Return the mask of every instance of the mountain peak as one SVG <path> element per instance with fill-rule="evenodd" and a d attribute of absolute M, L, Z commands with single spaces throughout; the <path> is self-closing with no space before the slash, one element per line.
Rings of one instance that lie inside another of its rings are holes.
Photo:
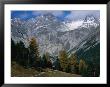
<path fill-rule="evenodd" d="M 91 22 L 89 21 L 94 22 L 98 22 L 98 18 L 97 18 L 92 15 L 87 15 L 84 20 L 84 22 Z"/>
<path fill-rule="evenodd" d="M 47 14 L 43 14 L 43 16 L 48 17 L 54 17 L 54 15 L 50 13 L 45 13 Z"/>
<path fill-rule="evenodd" d="M 81 27 L 88 28 L 95 27 L 95 28 L 100 25 L 98 24 L 100 23 L 98 19 L 99 18 L 97 18 L 92 15 L 87 15 L 85 18 Z"/>
<path fill-rule="evenodd" d="M 88 36 L 90 32 L 93 31 L 92 33 L 96 32 L 95 29 L 97 28 L 91 28 L 91 26 L 98 26 L 98 22 L 96 22 L 97 19 L 93 16 L 86 16 L 84 20 L 83 19 L 75 21 L 60 21 L 57 17 L 50 13 L 46 13 L 48 14 L 43 14 L 38 16 L 34 18 L 31 18 L 24 22 L 20 19 L 13 19 L 11 20 L 12 28 L 11 26 L 12 37 L 16 42 L 21 40 L 22 41 L 24 42 L 27 47 L 28 42 L 27 39 L 28 38 L 33 36 L 38 39 L 39 45 L 39 47 L 40 53 L 44 53 L 48 48 L 48 52 L 52 55 L 57 55 L 59 50 L 60 51 L 63 48 L 67 49 L 67 51 L 72 49 L 73 48 L 78 44 L 85 38 L 88 37 Z M 83 27 L 85 27 L 85 29 L 82 28 Z M 89 29 L 92 31 L 88 31 Z M 15 21 L 17 22 L 12 22 Z M 81 25 L 81 28 L 80 27 Z"/>

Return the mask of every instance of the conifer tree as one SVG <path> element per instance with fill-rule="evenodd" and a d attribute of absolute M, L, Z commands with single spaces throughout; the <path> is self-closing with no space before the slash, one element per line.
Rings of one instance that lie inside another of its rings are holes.
<path fill-rule="evenodd" d="M 30 62 L 32 66 L 39 66 L 39 60 L 40 62 L 39 53 L 39 46 L 36 38 L 32 37 L 29 44 L 29 49 L 30 59 L 31 57 Z"/>
<path fill-rule="evenodd" d="M 16 45 L 12 39 L 11 40 L 11 59 L 12 61 L 16 61 Z"/>
<path fill-rule="evenodd" d="M 72 72 L 76 73 L 77 71 L 77 55 L 75 54 L 71 54 L 69 61 L 69 64 L 71 68 L 71 72 Z"/>
<path fill-rule="evenodd" d="M 79 64 L 79 73 L 83 75 L 84 76 L 86 74 L 87 66 L 84 60 L 80 59 Z"/>
<path fill-rule="evenodd" d="M 46 67 L 51 68 L 52 68 L 52 64 L 50 58 L 49 59 L 50 56 L 48 52 L 46 52 L 45 55 L 47 63 L 46 62 Z"/>
<path fill-rule="evenodd" d="M 61 50 L 59 53 L 59 58 L 62 71 L 66 72 L 68 69 L 67 70 L 68 66 L 68 56 L 66 51 L 65 50 Z"/>
<path fill-rule="evenodd" d="M 46 68 L 47 62 L 45 54 L 43 54 L 42 59 L 41 66 L 42 68 Z"/>

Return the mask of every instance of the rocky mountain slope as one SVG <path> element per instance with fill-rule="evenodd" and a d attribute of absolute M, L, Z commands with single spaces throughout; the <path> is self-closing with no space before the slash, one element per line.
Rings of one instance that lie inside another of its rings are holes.
<path fill-rule="evenodd" d="M 100 23 L 99 19 L 98 19 L 91 15 L 87 15 L 83 20 L 73 21 L 65 22 L 60 20 L 53 15 L 49 13 L 47 14 L 41 15 L 35 18 L 28 19 L 27 21 L 22 20 L 18 18 L 12 19 L 11 22 L 11 38 L 16 42 L 20 41 L 20 40 L 24 42 L 26 47 L 27 45 L 28 47 L 28 42 L 29 38 L 34 36 L 38 41 L 39 43 L 39 48 L 41 55 L 46 52 L 48 52 L 53 56 L 57 56 L 59 51 L 63 49 L 67 49 L 65 50 L 69 53 L 75 52 L 84 49 L 84 52 L 91 48 L 91 47 L 95 47 L 96 45 L 100 43 Z M 78 24 L 77 25 L 77 26 L 74 25 Z"/>

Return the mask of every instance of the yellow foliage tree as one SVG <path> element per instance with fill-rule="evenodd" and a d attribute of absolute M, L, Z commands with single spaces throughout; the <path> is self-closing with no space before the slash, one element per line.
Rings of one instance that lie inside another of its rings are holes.
<path fill-rule="evenodd" d="M 75 54 L 71 54 L 69 61 L 70 69 L 71 67 L 71 72 L 75 72 L 76 74 L 77 70 L 77 55 Z"/>
<path fill-rule="evenodd" d="M 80 59 L 79 64 L 79 70 L 80 74 L 85 74 L 87 69 L 87 66 L 84 60 Z"/>
<path fill-rule="evenodd" d="M 63 71 L 66 71 L 68 67 L 68 56 L 66 51 L 65 50 L 61 50 L 59 53 L 59 59 L 61 67 Z"/>
<path fill-rule="evenodd" d="M 52 68 L 52 64 L 50 58 L 49 57 L 49 53 L 47 52 L 46 51 L 45 55 L 47 63 L 46 65 L 48 68 Z"/>
<path fill-rule="evenodd" d="M 70 58 L 70 64 L 75 66 L 77 63 L 77 58 L 76 54 L 72 54 Z"/>
<path fill-rule="evenodd" d="M 29 45 L 29 51 L 31 60 L 31 64 L 34 64 L 39 62 L 40 61 L 39 54 L 39 47 L 38 42 L 36 38 L 32 37 L 30 40 Z"/>

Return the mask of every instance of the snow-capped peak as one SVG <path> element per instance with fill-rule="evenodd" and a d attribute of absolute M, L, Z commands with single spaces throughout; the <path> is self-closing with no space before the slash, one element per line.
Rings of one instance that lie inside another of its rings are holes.
<path fill-rule="evenodd" d="M 95 27 L 99 26 L 99 22 L 98 19 L 91 15 L 87 15 L 89 16 L 86 16 L 83 23 L 81 27 L 88 28 L 93 27 L 97 28 Z"/>
<path fill-rule="evenodd" d="M 76 29 L 83 24 L 83 20 L 76 20 L 78 21 L 73 21 L 69 23 L 65 24 L 68 26 L 69 30 L 73 30 Z"/>

